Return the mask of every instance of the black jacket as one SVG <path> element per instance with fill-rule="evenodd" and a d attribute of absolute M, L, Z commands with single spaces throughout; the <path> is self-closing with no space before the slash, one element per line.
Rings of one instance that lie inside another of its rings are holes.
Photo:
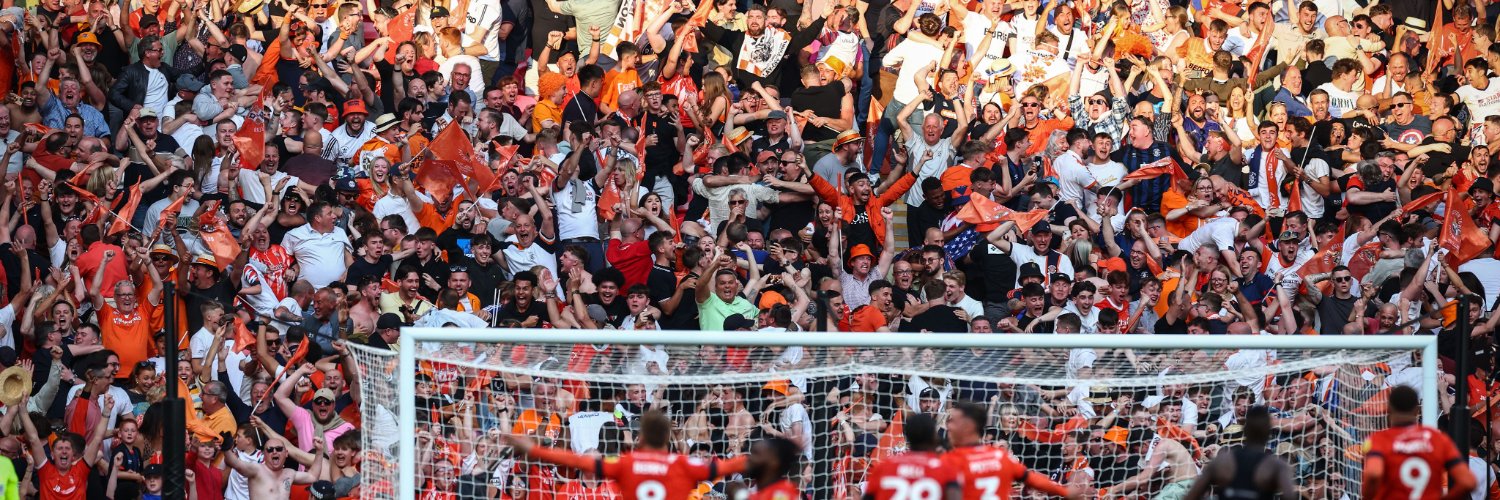
<path fill-rule="evenodd" d="M 149 72 L 142 62 L 137 62 L 129 65 L 124 68 L 112 86 L 108 98 L 109 104 L 128 113 L 135 106 L 143 102 L 149 87 Z M 164 63 L 156 69 L 161 72 L 168 82 L 168 100 L 177 93 L 176 81 L 180 73 L 169 64 Z"/>

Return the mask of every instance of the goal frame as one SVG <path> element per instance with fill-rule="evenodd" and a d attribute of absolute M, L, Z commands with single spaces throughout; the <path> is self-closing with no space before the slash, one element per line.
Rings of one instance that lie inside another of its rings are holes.
<path fill-rule="evenodd" d="M 1421 419 L 1425 425 L 1435 425 L 1438 417 L 1437 385 L 1438 371 L 1437 338 L 1429 335 L 1378 336 L 1222 335 L 987 334 L 871 333 L 817 332 L 725 332 L 721 331 L 492 329 L 409 327 L 401 330 L 399 341 L 396 396 L 401 400 L 397 417 L 402 438 L 397 457 L 397 499 L 410 500 L 417 498 L 416 471 L 416 448 L 413 436 L 417 414 L 414 404 L 406 404 L 406 398 L 415 395 L 417 364 L 416 349 L 420 342 L 436 342 L 570 344 L 630 344 L 758 346 L 851 347 L 893 347 L 1047 349 L 1097 348 L 1108 349 L 1272 349 L 1351 350 L 1421 350 Z"/>

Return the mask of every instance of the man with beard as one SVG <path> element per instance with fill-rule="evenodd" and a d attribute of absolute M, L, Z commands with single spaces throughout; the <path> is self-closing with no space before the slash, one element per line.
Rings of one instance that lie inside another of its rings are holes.
<path fill-rule="evenodd" d="M 318 371 L 314 364 L 309 363 L 303 365 L 287 377 L 276 391 L 274 397 L 277 405 L 290 420 L 296 431 L 299 449 L 309 449 L 317 441 L 331 442 L 344 433 L 356 429 L 353 425 L 343 420 L 334 408 L 339 395 L 326 386 L 315 392 L 311 402 L 311 411 L 293 402 L 290 393 L 300 379 Z M 315 436 L 324 438 L 324 440 L 315 439 Z"/>
<path fill-rule="evenodd" d="M 22 123 L 41 123 L 42 117 L 37 102 L 38 94 L 34 81 L 28 81 L 21 84 L 17 98 L 6 102 L 7 114 L 11 121 Z M 7 138 L 7 145 L 15 139 Z"/>
<path fill-rule="evenodd" d="M 520 322 L 522 327 L 531 328 L 539 326 L 546 312 L 544 303 L 537 302 L 536 295 L 538 290 L 546 294 L 554 293 L 554 290 L 542 289 L 535 273 L 526 271 L 516 274 L 512 281 L 515 287 L 515 299 L 502 307 L 497 313 L 499 320 L 515 320 Z"/>
<path fill-rule="evenodd" d="M 352 162 L 362 146 L 374 137 L 375 133 L 372 127 L 367 126 L 368 111 L 363 101 L 359 100 L 349 100 L 344 103 L 342 119 L 343 123 L 331 132 L 329 140 L 324 144 L 323 157 L 330 160 L 340 166 L 340 177 L 352 176 Z"/>
<path fill-rule="evenodd" d="M 87 439 L 75 433 L 65 432 L 60 434 L 50 447 L 39 436 L 31 418 L 22 418 L 22 423 L 31 451 L 43 497 L 51 498 L 84 498 L 91 471 L 99 456 L 99 449 L 110 419 L 100 418 Z M 113 397 L 104 395 L 103 402 L 113 405 Z M 23 396 L 23 406 L 30 397 Z"/>
<path fill-rule="evenodd" d="M 399 287 L 397 291 L 383 293 L 380 298 L 380 309 L 382 313 L 391 313 L 400 314 L 405 323 L 411 323 L 432 309 L 432 304 L 418 293 L 422 280 L 419 269 L 410 265 L 402 265 L 392 278 L 396 279 Z"/>
<path fill-rule="evenodd" d="M 767 10 L 764 6 L 752 5 L 745 17 L 745 31 L 729 30 L 712 23 L 699 28 L 705 36 L 733 54 L 734 80 L 741 88 L 750 88 L 752 83 L 759 82 L 765 85 L 773 85 L 782 81 L 781 69 L 798 66 L 786 62 L 810 44 L 814 37 L 823 32 L 824 20 L 821 15 L 806 28 L 794 29 L 789 33 L 766 25 Z M 707 10 L 714 8 L 713 3 L 704 3 L 697 15 L 707 15 Z"/>
<path fill-rule="evenodd" d="M 1429 118 L 1416 113 L 1415 102 L 1412 95 L 1405 92 L 1398 92 L 1389 99 L 1390 112 L 1385 122 L 1381 126 L 1387 137 L 1382 142 L 1382 146 L 1388 148 L 1409 151 L 1422 143 L 1431 134 L 1433 123 Z M 1392 57 L 1393 63 L 1396 58 Z"/>

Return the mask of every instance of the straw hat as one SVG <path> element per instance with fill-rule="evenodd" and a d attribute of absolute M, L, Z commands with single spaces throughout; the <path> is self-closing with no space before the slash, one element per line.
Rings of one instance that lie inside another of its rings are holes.
<path fill-rule="evenodd" d="M 23 397 L 32 390 L 32 376 L 30 371 L 17 365 L 6 369 L 0 373 L 0 402 L 8 406 L 14 406 L 20 403 Z"/>

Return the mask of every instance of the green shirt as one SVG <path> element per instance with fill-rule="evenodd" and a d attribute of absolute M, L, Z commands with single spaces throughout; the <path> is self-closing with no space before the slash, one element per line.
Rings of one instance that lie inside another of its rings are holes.
<path fill-rule="evenodd" d="M 13 462 L 7 457 L 0 456 L 0 500 L 19 500 L 20 496 L 19 479 L 15 470 Z"/>
<path fill-rule="evenodd" d="M 615 19 L 620 9 L 620 0 L 565 0 L 557 2 L 562 14 L 573 16 L 575 20 L 578 47 L 580 47 L 580 59 L 587 57 L 590 53 L 592 39 L 588 29 L 593 26 L 599 26 L 607 32 L 615 23 Z M 612 57 L 614 54 L 601 54 Z"/>
<path fill-rule="evenodd" d="M 731 315 L 740 314 L 748 319 L 755 320 L 759 310 L 744 297 L 736 296 L 733 302 L 725 303 L 716 293 L 711 295 L 705 302 L 699 303 L 699 319 L 700 329 L 704 331 L 723 331 L 724 319 Z"/>

